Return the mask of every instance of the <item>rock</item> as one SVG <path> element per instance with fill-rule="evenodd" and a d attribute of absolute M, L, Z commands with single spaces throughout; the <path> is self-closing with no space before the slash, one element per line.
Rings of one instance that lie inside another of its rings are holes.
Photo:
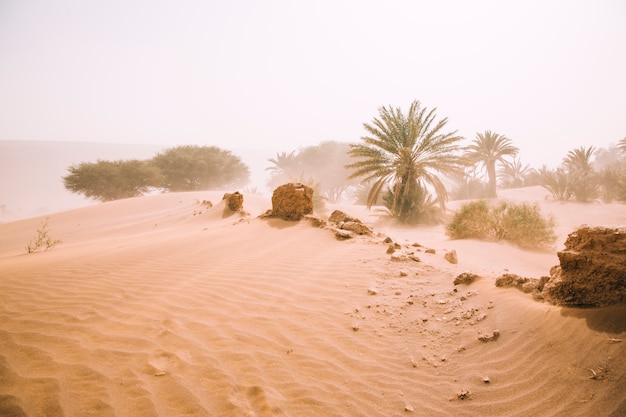
<path fill-rule="evenodd" d="M 498 287 L 511 287 L 516 288 L 526 293 L 531 293 L 534 299 L 539 301 L 544 299 L 540 294 L 543 289 L 545 284 L 549 278 L 547 277 L 541 277 L 540 279 L 523 277 L 510 273 L 506 273 L 496 279 L 495 284 Z"/>
<path fill-rule="evenodd" d="M 225 215 L 241 211 L 243 206 L 243 195 L 237 191 L 233 193 L 225 193 L 222 199 L 225 201 L 224 214 Z"/>
<path fill-rule="evenodd" d="M 464 272 L 457 276 L 454 281 L 454 285 L 465 284 L 463 285 L 468 285 L 472 283 L 477 279 L 480 278 L 479 276 L 468 272 Z"/>
<path fill-rule="evenodd" d="M 353 237 L 353 233 L 349 231 L 341 229 L 339 229 L 333 228 L 334 232 L 337 239 L 342 240 L 348 239 Z"/>
<path fill-rule="evenodd" d="M 339 224 L 341 229 L 348 230 L 360 235 L 371 235 L 372 231 L 369 227 L 363 224 L 359 221 L 349 221 L 347 222 L 343 222 Z"/>
<path fill-rule="evenodd" d="M 372 235 L 373 231 L 369 227 L 365 225 L 358 219 L 354 218 L 339 210 L 334 210 L 330 217 L 328 221 L 337 225 L 341 229 L 348 230 L 357 234 L 362 235 Z"/>
<path fill-rule="evenodd" d="M 553 267 L 550 272 L 550 278 L 545 284 L 541 293 L 544 299 L 553 304 L 558 305 L 576 307 L 599 307 L 613 305 L 626 304 L 626 227 L 592 227 L 584 226 L 569 234 L 565 242 L 565 249 L 557 253 L 561 265 Z"/>
<path fill-rule="evenodd" d="M 295 221 L 299 220 L 304 216 L 313 212 L 313 189 L 301 183 L 290 183 L 279 186 L 275 189 L 272 196 L 272 217 L 277 217 L 286 220 Z"/>
<path fill-rule="evenodd" d="M 388 244 L 393 243 L 393 240 L 389 237 L 387 236 L 383 241 L 383 243 Z"/>
<path fill-rule="evenodd" d="M 326 221 L 319 217 L 314 215 L 307 215 L 303 217 L 305 217 L 313 227 L 324 228 L 326 227 Z"/>
<path fill-rule="evenodd" d="M 338 224 L 342 222 L 355 221 L 360 221 L 351 217 L 345 213 L 339 210 L 334 210 L 331 214 L 328 220 L 330 222 L 332 222 Z"/>
<path fill-rule="evenodd" d="M 436 250 L 431 248 L 427 248 L 425 251 L 425 253 L 432 254 L 436 254 Z"/>
<path fill-rule="evenodd" d="M 453 251 L 446 252 L 444 256 L 445 259 L 449 262 L 453 264 L 457 264 L 458 262 L 458 258 L 457 254 L 455 250 L 451 250 Z"/>
<path fill-rule="evenodd" d="M 495 341 L 499 338 L 500 334 L 499 330 L 495 330 L 490 334 L 479 334 L 478 339 L 479 341 L 486 342 Z"/>
<path fill-rule="evenodd" d="M 388 254 L 393 254 L 396 250 L 400 250 L 402 246 L 396 243 L 393 243 L 389 245 L 386 252 Z"/>

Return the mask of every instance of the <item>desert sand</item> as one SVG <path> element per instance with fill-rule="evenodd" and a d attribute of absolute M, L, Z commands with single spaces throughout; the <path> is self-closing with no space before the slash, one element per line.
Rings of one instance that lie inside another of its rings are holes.
<path fill-rule="evenodd" d="M 626 205 L 564 203 L 547 200 L 545 190 L 535 187 L 500 192 L 501 199 L 539 202 L 543 213 L 555 216 L 559 238 L 553 252 L 530 252 L 505 243 L 447 239 L 443 227 L 400 227 L 361 206 L 328 206 L 320 218 L 338 208 L 372 226 L 375 235 L 339 241 L 329 229 L 314 227 L 309 221 L 291 222 L 257 217 L 271 207 L 270 197 L 243 194 L 246 215 L 223 216 L 222 192 L 171 193 L 116 201 L 48 215 L 50 236 L 63 242 L 47 252 L 26 254 L 26 247 L 45 217 L 36 217 L 0 224 L 0 416 L 281 416 L 626 416 L 626 307 L 574 309 L 551 306 L 514 289 L 495 288 L 494 279 L 506 272 L 535 278 L 548 274 L 567 235 L 580 225 L 625 225 Z M 392 260 L 382 239 L 387 235 L 419 257 L 421 262 Z M 455 276 L 468 271 L 483 277 L 470 285 L 453 285 Z M 443 255 L 452 249 L 458 253 L 458 265 L 447 262 Z M 482 342 L 477 336 L 499 332 L 497 340 Z M 212 209 L 200 204 L 203 199 L 214 202 Z M 450 202 L 451 211 L 463 202 Z"/>

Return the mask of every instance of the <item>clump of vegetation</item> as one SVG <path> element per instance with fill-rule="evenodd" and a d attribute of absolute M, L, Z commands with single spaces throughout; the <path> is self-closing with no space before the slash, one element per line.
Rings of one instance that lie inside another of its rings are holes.
<path fill-rule="evenodd" d="M 228 151 L 212 146 L 186 145 L 168 149 L 149 160 L 119 160 L 115 161 L 99 160 L 95 163 L 87 162 L 73 165 L 68 168 L 69 174 L 63 178 L 65 188 L 74 193 L 81 194 L 90 199 L 103 202 L 126 198 L 137 197 L 153 190 L 158 190 L 174 192 L 179 191 L 190 191 L 238 187 L 249 182 L 249 168 L 239 158 Z"/>
<path fill-rule="evenodd" d="M 422 107 L 419 101 L 414 101 L 406 114 L 399 108 L 385 107 L 379 108 L 379 116 L 369 123 L 363 125 L 369 135 L 361 138 L 364 143 L 350 145 L 349 155 L 357 161 L 346 166 L 352 171 L 349 179 L 362 178 L 362 183 L 370 187 L 365 206 L 369 209 L 382 195 L 384 203 L 393 217 L 404 223 L 412 223 L 421 222 L 425 214 L 430 212 L 433 204 L 428 190 L 433 190 L 440 211 L 444 210 L 448 195 L 442 178 L 458 175 L 462 172 L 465 160 L 456 153 L 461 150 L 459 143 L 463 138 L 455 132 L 445 132 L 447 117 L 437 121 L 435 111 Z"/>
<path fill-rule="evenodd" d="M 484 200 L 478 200 L 464 205 L 456 212 L 451 221 L 446 227 L 446 234 L 453 239 L 465 239 L 469 238 L 484 240 L 505 240 L 524 248 L 535 249 L 546 249 L 552 246 L 557 238 L 554 232 L 554 219 L 542 216 L 538 206 L 526 203 L 514 204 L 503 202 L 497 205 L 491 206 Z"/>
<path fill-rule="evenodd" d="M 27 246 L 27 252 L 30 253 L 49 250 L 53 248 L 58 244 L 62 243 L 62 241 L 57 239 L 53 239 L 50 235 L 50 231 L 48 227 L 48 220 L 47 216 L 38 229 L 36 238 L 30 241 Z"/>

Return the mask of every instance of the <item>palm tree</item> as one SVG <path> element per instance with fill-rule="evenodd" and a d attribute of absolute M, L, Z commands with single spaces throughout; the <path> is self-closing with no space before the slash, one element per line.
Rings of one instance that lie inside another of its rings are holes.
<path fill-rule="evenodd" d="M 571 180 L 567 172 L 562 168 L 558 168 L 555 170 L 550 170 L 544 165 L 538 170 L 534 171 L 535 181 L 541 186 L 550 192 L 556 200 L 565 201 L 569 200 L 573 194 Z"/>
<path fill-rule="evenodd" d="M 513 162 L 505 161 L 498 173 L 501 179 L 501 188 L 518 188 L 524 186 L 527 178 L 531 174 L 531 169 L 528 164 L 522 165 L 521 159 L 517 158 L 512 161 Z"/>
<path fill-rule="evenodd" d="M 599 193 L 599 187 L 598 176 L 592 166 L 592 157 L 596 150 L 593 146 L 586 148 L 582 146 L 569 151 L 563 160 L 563 164 L 570 178 L 571 188 L 576 200 L 584 202 L 589 202 L 596 198 Z"/>
<path fill-rule="evenodd" d="M 496 164 L 504 162 L 506 156 L 515 156 L 519 149 L 511 144 L 511 140 L 502 135 L 488 131 L 482 133 L 478 133 L 476 137 L 470 145 L 466 148 L 468 152 L 467 158 L 475 163 L 483 164 L 487 172 L 488 178 L 488 188 L 490 197 L 496 197 Z"/>
<path fill-rule="evenodd" d="M 379 117 L 374 119 L 371 124 L 364 123 L 364 128 L 370 134 L 361 138 L 365 143 L 351 145 L 349 155 L 360 160 L 346 166 L 350 169 L 355 169 L 350 178 L 363 177 L 363 183 L 372 183 L 366 204 L 369 210 L 386 186 L 393 197 L 388 206 L 394 216 L 405 222 L 415 221 L 414 215 L 418 210 L 419 201 L 424 201 L 424 195 L 427 191 L 427 186 L 431 186 L 435 191 L 440 208 L 444 210 L 448 192 L 438 174 L 448 175 L 457 174 L 462 171 L 463 159 L 455 153 L 460 149 L 458 142 L 463 139 L 454 132 L 442 133 L 448 118 L 436 122 L 435 109 L 429 111 L 416 100 L 411 105 L 406 115 L 399 108 L 383 107 L 379 109 Z"/>
<path fill-rule="evenodd" d="M 596 150 L 595 147 L 591 146 L 587 148 L 581 146 L 581 147 L 574 149 L 569 151 L 566 156 L 563 160 L 563 164 L 567 169 L 569 173 L 588 173 L 593 171 L 591 159 Z"/>
<path fill-rule="evenodd" d="M 270 178 L 268 181 L 268 186 L 273 187 L 286 182 L 291 181 L 299 176 L 303 174 L 301 165 L 294 151 L 289 153 L 285 152 L 277 153 L 275 158 L 269 158 L 267 162 L 271 162 L 273 165 L 266 168 L 265 170 L 270 172 Z"/>

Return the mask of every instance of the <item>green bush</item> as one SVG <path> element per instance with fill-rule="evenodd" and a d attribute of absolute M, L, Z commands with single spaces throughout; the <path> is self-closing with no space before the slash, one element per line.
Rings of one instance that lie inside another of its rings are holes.
<path fill-rule="evenodd" d="M 554 219 L 542 217 L 538 205 L 531 205 L 527 203 L 515 204 L 504 202 L 494 206 L 489 206 L 487 202 L 483 200 L 469 203 L 463 206 L 456 212 L 451 221 L 446 227 L 446 234 L 453 239 L 463 239 L 470 238 L 484 240 L 505 240 L 524 248 L 535 249 L 548 249 L 554 244 L 556 237 L 554 230 Z"/>
<path fill-rule="evenodd" d="M 485 240 L 490 240 L 494 237 L 489 205 L 485 200 L 478 200 L 464 205 L 456 212 L 451 221 L 446 227 L 446 234 L 454 239 L 466 239 L 471 238 Z"/>

